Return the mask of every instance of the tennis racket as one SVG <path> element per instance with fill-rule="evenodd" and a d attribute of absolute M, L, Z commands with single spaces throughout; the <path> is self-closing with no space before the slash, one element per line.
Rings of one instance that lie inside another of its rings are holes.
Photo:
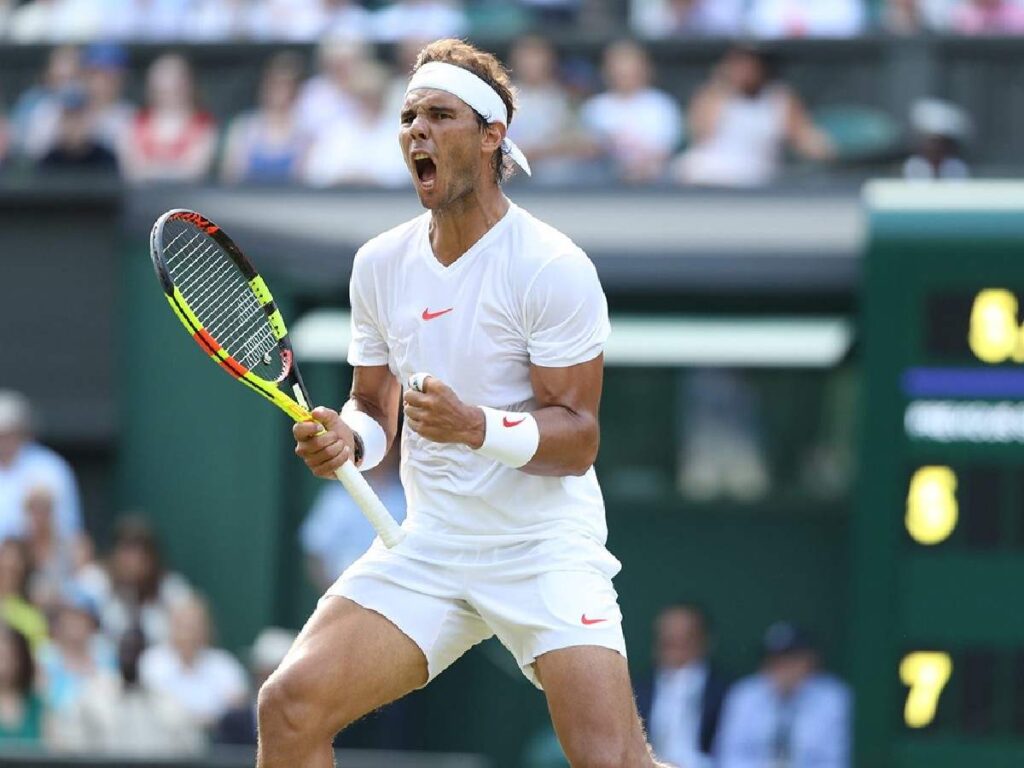
<path fill-rule="evenodd" d="M 153 265 L 172 310 L 204 352 L 228 374 L 287 413 L 296 422 L 311 420 L 310 401 L 289 341 L 287 328 L 265 282 L 234 242 L 216 225 L 195 211 L 178 209 L 165 212 L 153 226 L 150 245 Z M 405 535 L 352 462 L 348 461 L 335 474 L 388 547 L 397 545 Z"/>

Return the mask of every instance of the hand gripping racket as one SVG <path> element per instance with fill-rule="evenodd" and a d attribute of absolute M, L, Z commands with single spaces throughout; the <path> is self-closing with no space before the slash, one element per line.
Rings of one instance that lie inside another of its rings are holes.
<path fill-rule="evenodd" d="M 151 232 L 151 257 L 158 277 L 172 310 L 201 348 L 227 373 L 286 412 L 296 422 L 311 420 L 310 401 L 294 357 L 284 321 L 265 282 L 239 248 L 218 226 L 196 212 L 180 209 L 168 211 L 157 220 Z M 400 543 L 404 533 L 350 460 L 336 471 L 336 475 L 388 548 Z"/>

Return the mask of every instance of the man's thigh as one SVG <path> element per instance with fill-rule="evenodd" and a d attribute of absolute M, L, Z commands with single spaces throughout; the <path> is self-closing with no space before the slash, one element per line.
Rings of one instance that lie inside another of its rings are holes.
<path fill-rule="evenodd" d="M 424 685 L 427 679 L 426 659 L 418 646 L 386 618 L 343 597 L 330 596 L 321 600 L 282 663 L 269 682 L 281 685 L 289 698 L 301 703 L 304 716 L 312 719 L 306 726 L 331 736 L 352 722 Z"/>
<path fill-rule="evenodd" d="M 573 765 L 620 765 L 624 768 L 639 768 L 653 765 L 637 712 L 625 657 L 613 650 L 596 646 L 575 646 L 545 653 L 535 660 L 535 669 L 545 691 L 554 728 L 565 753 Z"/>

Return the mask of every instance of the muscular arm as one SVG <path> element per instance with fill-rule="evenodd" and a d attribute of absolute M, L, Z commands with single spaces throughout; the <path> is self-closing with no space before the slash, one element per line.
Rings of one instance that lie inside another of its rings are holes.
<path fill-rule="evenodd" d="M 538 448 L 533 458 L 520 469 L 530 474 L 548 476 L 583 475 L 592 465 L 597 455 L 599 440 L 598 411 L 603 378 L 603 354 L 588 362 L 561 368 L 530 365 L 531 383 L 539 408 L 531 413 L 537 422 L 540 438 Z M 477 406 L 462 402 L 452 389 L 435 377 L 426 379 L 423 393 L 410 390 L 405 393 L 405 412 L 410 428 L 422 436 L 435 442 L 462 443 L 473 449 L 479 448 L 484 442 L 486 426 L 482 410 Z"/>
<path fill-rule="evenodd" d="M 324 478 L 333 478 L 335 470 L 351 458 L 354 444 L 352 430 L 341 420 L 339 412 L 325 407 L 317 407 L 312 414 L 315 421 L 298 423 L 292 428 L 296 442 L 295 453 L 302 458 L 314 475 Z M 353 382 L 349 400 L 354 403 L 356 408 L 375 419 L 384 430 L 389 449 L 397 432 L 398 410 L 401 387 L 386 365 L 376 366 L 356 366 L 353 371 Z M 321 427 L 326 431 L 319 435 Z"/>

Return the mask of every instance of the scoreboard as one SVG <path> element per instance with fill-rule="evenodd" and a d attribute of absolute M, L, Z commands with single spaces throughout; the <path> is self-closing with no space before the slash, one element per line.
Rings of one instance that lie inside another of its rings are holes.
<path fill-rule="evenodd" d="M 869 233 L 864 270 L 860 340 L 863 365 L 857 502 L 853 538 L 852 672 L 856 695 L 856 763 L 859 768 L 1021 768 L 1024 764 L 1024 184 L 997 182 L 928 183 L 872 182 L 864 190 Z"/>

